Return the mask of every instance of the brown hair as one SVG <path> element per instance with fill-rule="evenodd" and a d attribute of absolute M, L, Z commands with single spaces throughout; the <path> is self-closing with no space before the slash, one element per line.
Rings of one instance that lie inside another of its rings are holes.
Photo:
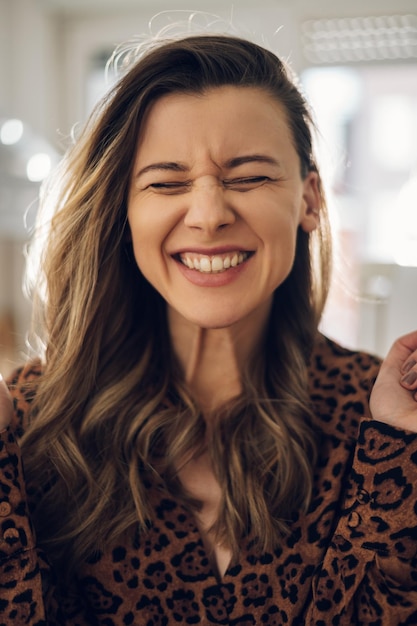
<path fill-rule="evenodd" d="M 136 146 L 145 112 L 160 97 L 171 92 L 200 93 L 224 85 L 260 88 L 275 97 L 285 109 L 303 175 L 318 169 L 313 155 L 311 114 L 288 69 L 273 53 L 248 41 L 224 35 L 198 35 L 160 43 L 136 60 L 97 109 L 63 163 L 59 175 L 59 195 L 47 188 L 45 197 L 57 197 L 42 262 L 42 289 L 38 289 L 37 310 L 42 312 L 43 340 L 46 346 L 44 372 L 36 394 L 31 424 L 23 440 L 24 458 L 39 542 L 57 564 L 64 560 L 67 572 L 91 553 L 112 542 L 137 523 L 143 531 L 152 515 L 146 484 L 156 476 L 189 507 L 198 506 L 180 486 L 175 469 L 180 461 L 201 449 L 205 431 L 204 420 L 190 394 L 171 351 L 164 302 L 137 269 L 126 233 L 127 195 Z M 293 513 L 308 506 L 316 452 L 307 382 L 307 365 L 327 293 L 330 261 L 330 241 L 325 202 L 323 196 L 319 228 L 310 235 L 299 229 L 294 267 L 285 281 L 276 291 L 262 358 L 248 366 L 240 399 L 225 407 L 208 449 L 224 495 L 220 515 L 215 525 L 218 538 L 230 546 L 237 557 L 240 540 L 250 529 L 258 539 L 260 549 L 275 548 Z"/>

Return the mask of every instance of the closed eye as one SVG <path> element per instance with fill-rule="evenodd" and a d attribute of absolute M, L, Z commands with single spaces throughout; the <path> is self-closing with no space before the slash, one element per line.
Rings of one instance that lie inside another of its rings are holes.
<path fill-rule="evenodd" d="M 157 182 L 149 184 L 146 188 L 154 190 L 161 193 L 170 194 L 182 193 L 188 190 L 191 184 L 189 181 L 166 181 L 164 182 Z"/>
<path fill-rule="evenodd" d="M 251 176 L 249 177 L 243 177 L 223 180 L 223 184 L 226 188 L 230 189 L 234 189 L 240 191 L 247 191 L 261 186 L 266 183 L 271 182 L 275 180 L 270 177 L 266 176 Z"/>
<path fill-rule="evenodd" d="M 265 184 L 277 180 L 267 176 L 250 176 L 248 177 L 241 177 L 230 179 L 225 179 L 221 182 L 225 188 L 242 192 L 252 190 Z M 192 181 L 186 180 L 188 181 L 164 181 L 151 183 L 145 187 L 161 194 L 172 195 L 179 194 L 187 192 L 192 187 Z"/>

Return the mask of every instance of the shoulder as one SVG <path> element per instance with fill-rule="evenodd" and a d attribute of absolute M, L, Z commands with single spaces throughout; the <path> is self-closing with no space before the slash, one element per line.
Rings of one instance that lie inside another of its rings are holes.
<path fill-rule="evenodd" d="M 343 347 L 336 342 L 320 334 L 317 338 L 312 354 L 309 367 L 310 385 L 310 394 L 316 414 L 322 422 L 327 425 L 325 430 L 335 430 L 338 436 L 356 437 L 359 421 L 361 417 L 370 415 L 368 403 L 370 392 L 380 367 L 381 359 L 374 355 L 361 351 L 356 351 Z"/>
<path fill-rule="evenodd" d="M 42 372 L 43 367 L 40 360 L 34 360 L 26 363 L 12 372 L 6 381 L 13 400 L 14 408 L 14 421 L 12 427 L 17 437 L 21 437 L 29 421 L 29 416 L 30 410 Z"/>
<path fill-rule="evenodd" d="M 336 342 L 321 334 L 318 334 L 312 353 L 310 364 L 310 373 L 318 378 L 328 380 L 342 376 L 346 381 L 354 377 L 364 382 L 371 379 L 373 381 L 377 374 L 382 361 L 379 357 L 363 351 L 352 350 L 344 347 Z"/>

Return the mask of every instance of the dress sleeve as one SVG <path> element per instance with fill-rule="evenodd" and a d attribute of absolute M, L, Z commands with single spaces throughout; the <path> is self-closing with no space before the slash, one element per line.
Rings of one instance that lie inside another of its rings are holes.
<path fill-rule="evenodd" d="M 311 623 L 318 624 L 336 623 L 326 621 L 329 615 L 338 616 L 338 624 L 370 624 L 384 626 L 388 624 L 417 624 L 417 435 L 370 419 L 365 419 L 361 423 L 343 509 L 319 573 L 314 591 L 315 596 L 311 608 L 313 614 Z"/>
<path fill-rule="evenodd" d="M 8 429 L 0 433 L 0 625 L 27 624 L 38 626 L 46 624 L 42 591 L 42 575 L 27 507 L 20 451 L 19 447 L 11 431 Z"/>

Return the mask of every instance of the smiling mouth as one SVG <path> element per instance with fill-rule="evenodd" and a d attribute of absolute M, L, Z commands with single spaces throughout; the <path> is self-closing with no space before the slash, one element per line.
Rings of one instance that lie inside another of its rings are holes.
<path fill-rule="evenodd" d="M 206 274 L 221 273 L 238 266 L 246 261 L 253 253 L 249 252 L 234 251 L 226 254 L 209 256 L 192 253 L 182 253 L 176 256 L 177 260 L 179 261 L 188 268 Z"/>

